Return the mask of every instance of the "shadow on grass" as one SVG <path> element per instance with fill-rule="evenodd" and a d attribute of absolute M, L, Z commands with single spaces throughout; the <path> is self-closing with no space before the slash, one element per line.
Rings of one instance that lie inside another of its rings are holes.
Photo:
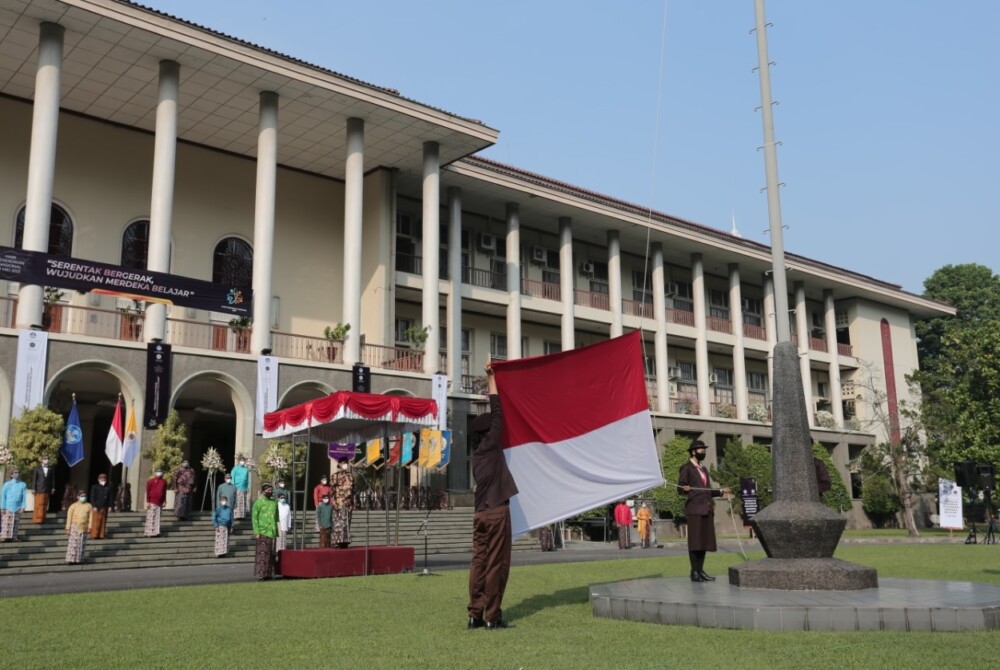
<path fill-rule="evenodd" d="M 548 608 L 570 605 L 585 604 L 588 600 L 590 584 L 583 586 L 564 589 L 552 593 L 534 595 L 509 607 L 505 607 L 504 618 L 524 618 Z M 640 577 L 631 577 L 622 581 L 631 581 L 645 579 L 663 578 L 662 572 Z"/>

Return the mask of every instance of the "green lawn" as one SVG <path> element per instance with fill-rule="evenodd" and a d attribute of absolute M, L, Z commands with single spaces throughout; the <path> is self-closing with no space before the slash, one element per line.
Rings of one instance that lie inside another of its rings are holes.
<path fill-rule="evenodd" d="M 665 626 L 592 618 L 587 600 L 587 585 L 628 578 L 687 575 L 686 557 L 663 557 L 513 568 L 506 598 L 506 616 L 518 627 L 498 632 L 465 630 L 466 571 L 452 571 L 429 577 L 411 575 L 241 584 L 7 599 L 0 603 L 0 649 L 3 668 L 465 668 L 854 668 L 993 668 L 1000 643 L 999 633 L 766 633 Z M 1000 584 L 1000 546 L 946 545 L 844 546 L 836 556 L 876 567 L 882 576 L 962 580 Z M 710 554 L 707 570 L 719 575 L 740 557 Z"/>

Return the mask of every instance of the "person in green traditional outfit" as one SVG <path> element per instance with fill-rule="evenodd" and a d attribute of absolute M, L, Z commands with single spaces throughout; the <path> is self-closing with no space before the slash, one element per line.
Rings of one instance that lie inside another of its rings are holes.
<path fill-rule="evenodd" d="M 278 505 L 273 499 L 273 486 L 269 484 L 264 484 L 261 489 L 261 495 L 254 503 L 252 509 L 252 527 L 255 540 L 255 552 L 254 575 L 257 580 L 268 580 L 273 577 L 275 561 L 275 541 L 278 534 Z"/>

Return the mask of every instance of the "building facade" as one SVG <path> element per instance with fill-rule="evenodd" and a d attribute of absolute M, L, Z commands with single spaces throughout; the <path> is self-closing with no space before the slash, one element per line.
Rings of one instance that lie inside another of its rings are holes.
<path fill-rule="evenodd" d="M 0 0 L 0 175 L 0 239 L 3 245 L 225 284 L 253 284 L 253 322 L 202 310 L 135 301 L 125 298 L 0 281 L 0 434 L 10 431 L 19 334 L 35 327 L 49 332 L 43 403 L 66 415 L 75 396 L 87 445 L 85 462 L 70 470 L 60 463 L 63 479 L 86 485 L 109 466 L 102 448 L 118 393 L 143 414 L 147 342 L 163 341 L 173 345 L 171 402 L 191 431 L 187 454 L 194 464 L 213 446 L 231 463 L 235 451 L 260 453 L 267 447 L 255 430 L 257 362 L 262 351 L 279 359 L 279 408 L 351 387 L 351 365 L 359 361 L 372 368 L 372 391 L 430 396 L 431 373 L 449 376 L 448 423 L 456 435 L 451 465 L 443 475 L 411 470 L 409 479 L 464 492 L 471 486 L 467 425 L 482 405 L 485 361 L 540 355 L 583 346 L 639 328 L 644 334 L 650 403 L 661 444 L 678 434 L 702 438 L 722 457 L 728 439 L 770 441 L 769 353 L 776 339 L 769 249 L 763 245 L 476 156 L 499 139 L 497 130 L 380 88 L 120 0 Z M 814 260 L 788 255 L 790 324 L 798 346 L 815 439 L 828 448 L 847 482 L 849 461 L 866 445 L 886 437 L 856 389 L 889 382 L 906 398 L 905 376 L 917 367 L 913 320 L 953 312 L 900 287 Z M 343 342 L 324 338 L 326 328 L 340 323 L 352 326 Z M 145 462 L 125 475 L 135 490 L 149 473 Z M 326 468 L 326 454 L 316 449 L 311 468 Z"/>

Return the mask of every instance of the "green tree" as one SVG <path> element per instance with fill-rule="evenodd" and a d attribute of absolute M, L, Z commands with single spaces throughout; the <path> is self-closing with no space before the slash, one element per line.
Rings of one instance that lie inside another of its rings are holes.
<path fill-rule="evenodd" d="M 687 450 L 693 440 L 683 436 L 676 436 L 665 445 L 661 457 L 661 471 L 666 481 L 665 485 L 652 490 L 644 494 L 656 501 L 657 511 L 662 512 L 669 512 L 674 519 L 685 519 L 684 508 L 687 499 L 677 491 L 676 484 L 680 467 L 689 458 Z"/>
<path fill-rule="evenodd" d="M 827 506 L 839 512 L 848 511 L 851 507 L 851 497 L 838 469 L 834 465 L 829 452 L 821 444 L 813 443 L 813 456 L 823 461 L 830 476 L 832 488 L 823 495 L 822 502 Z"/>
<path fill-rule="evenodd" d="M 151 445 L 143 450 L 142 457 L 150 462 L 153 469 L 161 468 L 164 472 L 164 478 L 168 483 L 172 482 L 173 473 L 179 466 L 183 459 L 183 448 L 187 441 L 187 427 L 181 420 L 176 410 L 171 410 L 163 424 L 158 428 Z"/>
<path fill-rule="evenodd" d="M 754 443 L 744 445 L 737 439 L 732 439 L 726 444 L 722 465 L 710 468 L 711 477 L 722 486 L 730 488 L 736 494 L 740 492 L 740 477 L 751 477 L 756 480 L 758 496 L 758 509 L 762 509 L 773 501 L 772 484 L 772 456 L 769 447 Z M 739 495 L 735 495 L 733 502 L 733 511 L 742 514 L 742 500 Z"/>
<path fill-rule="evenodd" d="M 62 442 L 64 430 L 64 420 L 61 415 L 44 406 L 40 405 L 27 411 L 11 422 L 12 432 L 8 445 L 12 453 L 14 463 L 23 473 L 37 465 L 44 454 L 54 464 Z M 21 479 L 27 479 L 26 473 Z"/>
<path fill-rule="evenodd" d="M 884 474 L 875 474 L 865 477 L 862 489 L 862 506 L 865 512 L 869 515 L 876 526 L 884 527 L 887 521 L 900 510 L 900 503 L 891 478 Z"/>
<path fill-rule="evenodd" d="M 925 281 L 924 297 L 946 302 L 956 309 L 955 317 L 941 317 L 915 322 L 921 369 L 910 376 L 920 387 L 923 402 L 921 408 L 922 422 L 927 434 L 929 455 L 943 471 L 949 471 L 955 462 L 969 459 L 979 463 L 1000 464 L 1000 423 L 995 419 L 1000 409 L 1000 278 L 985 266 L 973 264 L 943 266 Z"/>

